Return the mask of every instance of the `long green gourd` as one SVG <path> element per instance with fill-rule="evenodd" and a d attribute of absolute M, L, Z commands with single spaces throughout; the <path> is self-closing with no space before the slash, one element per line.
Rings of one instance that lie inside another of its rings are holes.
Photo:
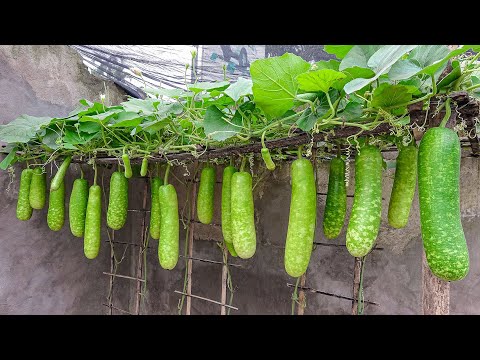
<path fill-rule="evenodd" d="M 366 145 L 361 148 L 355 159 L 355 192 L 353 205 L 347 229 L 346 240 L 346 247 L 350 254 L 356 257 L 362 257 L 368 254 L 372 249 L 375 243 L 378 233 L 381 220 L 382 198 L 382 182 L 383 160 L 379 148 L 371 145 Z"/>
<path fill-rule="evenodd" d="M 300 158 L 292 162 L 291 169 L 291 183 L 292 189 L 290 206 L 289 219 L 286 241 L 284 263 L 286 272 L 293 277 L 298 277 L 305 273 L 308 266 L 313 248 L 314 237 L 316 224 L 316 188 L 314 172 L 312 164 L 308 159 Z"/>
<path fill-rule="evenodd" d="M 420 143 L 418 155 L 418 183 L 421 231 L 427 262 L 432 273 L 443 280 L 452 281 L 463 279 L 469 273 L 469 254 L 461 221 L 459 180 L 461 153 L 460 142 L 457 134 L 449 128 L 435 127 L 427 130 Z"/>
<path fill-rule="evenodd" d="M 326 238 L 331 239 L 338 237 L 344 225 L 346 214 L 346 201 L 347 199 L 345 177 L 345 162 L 341 157 L 337 157 L 330 160 L 329 179 L 323 223 L 323 231 Z"/>

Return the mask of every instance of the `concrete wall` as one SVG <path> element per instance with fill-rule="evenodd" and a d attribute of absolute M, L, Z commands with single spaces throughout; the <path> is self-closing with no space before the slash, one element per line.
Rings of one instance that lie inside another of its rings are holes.
<path fill-rule="evenodd" d="M 40 211 L 35 211 L 30 220 L 26 222 L 17 221 L 15 212 L 21 166 L 15 165 L 15 177 L 11 185 L 9 174 L 4 171 L 0 171 L 0 187 L 2 194 L 2 200 L 0 204 L 0 314 L 97 314 L 105 311 L 101 304 L 105 296 L 105 291 L 108 283 L 101 271 L 107 271 L 108 253 L 104 250 L 96 261 L 90 262 L 83 255 L 83 241 L 70 235 L 68 221 L 62 230 L 57 233 L 50 231 L 46 223 L 47 207 Z M 0 124 L 6 124 L 22 114 L 38 116 L 65 116 L 76 106 L 81 98 L 98 101 L 100 93 L 105 93 L 104 82 L 90 75 L 75 51 L 66 46 L 0 46 Z M 125 100 L 124 93 L 112 83 L 106 82 L 106 100 L 115 103 Z M 78 176 L 78 169 L 72 168 L 66 179 L 67 198 L 69 196 L 74 176 Z"/>
<path fill-rule="evenodd" d="M 0 216 L 0 314 L 105 314 L 108 309 L 104 307 L 109 287 L 109 277 L 102 272 L 110 272 L 110 251 L 104 215 L 103 241 L 99 257 L 91 262 L 83 256 L 82 240 L 72 237 L 67 223 L 59 233 L 51 232 L 46 225 L 46 209 L 35 213 L 29 222 L 20 222 L 14 217 L 20 167 L 16 167 L 17 175 L 10 187 L 8 173 L 0 172 L 0 188 L 3 193 Z M 290 197 L 290 162 L 279 163 L 275 172 L 268 172 L 258 162 L 254 168 L 254 183 L 258 182 L 254 190 L 257 239 L 257 253 L 249 261 L 229 257 L 229 262 L 240 267 L 230 267 L 235 292 L 232 304 L 240 309 L 231 314 L 290 314 L 292 289 L 286 285 L 296 281 L 285 273 L 283 266 L 284 243 L 287 229 Z M 0 46 L 0 119 L 3 124 L 21 114 L 48 115 L 68 113 L 80 98 L 97 99 L 104 83 L 90 76 L 72 50 L 62 46 L 46 47 Z M 408 226 L 399 230 L 391 229 L 387 222 L 387 208 L 395 170 L 384 170 L 382 223 L 377 246 L 384 249 L 373 251 L 366 259 L 364 282 L 365 299 L 379 303 L 365 306 L 365 314 L 421 314 L 421 256 L 422 248 L 419 224 L 418 197 L 415 198 Z M 479 159 L 462 158 L 461 175 L 462 220 L 470 251 L 471 269 L 467 278 L 451 285 L 451 314 L 480 314 L 480 291 L 477 285 L 480 273 L 479 215 L 480 193 L 476 185 L 479 179 Z M 315 241 L 319 243 L 313 252 L 307 275 L 306 286 L 325 292 L 347 297 L 351 297 L 354 261 L 345 248 L 345 228 L 337 240 L 324 239 L 321 226 L 325 201 L 325 195 L 318 195 L 318 223 Z M 141 314 L 176 314 L 180 295 L 173 292 L 183 289 L 186 258 L 181 257 L 176 268 L 171 271 L 162 270 L 158 264 L 156 240 L 150 239 L 146 255 L 147 281 L 142 303 Z M 214 225 L 195 224 L 193 257 L 222 262 L 222 253 L 216 241 L 221 241 L 220 200 L 222 166 L 217 166 Z M 221 265 L 193 260 L 192 293 L 219 301 L 221 292 Z M 350 314 L 351 302 L 337 297 L 308 293 L 305 314 Z M 136 281 L 117 278 L 113 286 L 113 304 L 119 308 L 135 312 Z M 138 246 L 115 244 L 115 256 L 119 262 L 117 274 L 135 276 L 138 265 Z M 143 212 L 131 211 L 124 229 L 115 232 L 115 241 L 140 244 Z M 186 214 L 188 210 L 186 186 L 193 173 L 193 167 L 189 166 L 191 176 L 184 176 L 184 167 L 174 168 L 171 181 L 177 189 L 181 214 Z M 131 210 L 142 210 L 146 178 L 135 177 L 130 180 L 129 205 Z M 192 314 L 220 314 L 220 306 L 192 298 Z M 326 193 L 328 178 L 328 161 L 318 163 L 318 193 Z M 73 180 L 80 173 L 76 165 L 71 166 L 66 185 L 68 198 Z M 108 195 L 108 182 L 112 169 L 100 171 L 103 190 Z M 121 94 L 107 83 L 113 103 L 121 101 Z M 180 238 L 180 254 L 185 252 L 185 230 L 181 225 Z M 354 164 L 351 163 L 349 196 L 354 192 Z M 395 153 L 384 153 L 386 159 L 395 159 Z M 146 208 L 150 206 L 149 189 L 147 185 Z M 347 214 L 351 212 L 352 196 L 348 200 Z M 93 176 L 85 165 L 88 180 Z"/>

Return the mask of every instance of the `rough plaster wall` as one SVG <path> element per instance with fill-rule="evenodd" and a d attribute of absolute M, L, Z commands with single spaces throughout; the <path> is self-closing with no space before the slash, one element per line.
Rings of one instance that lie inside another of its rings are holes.
<path fill-rule="evenodd" d="M 83 256 L 82 240 L 72 237 L 67 224 L 57 233 L 50 231 L 46 224 L 46 210 L 36 211 L 29 222 L 20 222 L 14 217 L 20 168 L 16 166 L 17 176 L 7 192 L 9 178 L 7 173 L 0 172 L 0 185 L 4 200 L 0 205 L 0 314 L 104 314 L 109 277 L 101 273 L 110 271 L 110 247 L 105 229 L 105 205 L 103 219 L 102 244 L 99 257 L 91 262 Z M 247 261 L 230 257 L 229 261 L 242 267 L 230 267 L 235 291 L 233 305 L 240 309 L 231 314 L 290 314 L 292 289 L 286 283 L 296 283 L 283 269 L 283 256 L 290 201 L 290 163 L 282 163 L 273 173 L 263 170 L 263 165 L 254 168 L 261 178 L 254 191 L 257 238 L 257 253 Z M 0 46 L 0 122 L 5 123 L 24 113 L 35 115 L 65 114 L 72 110 L 79 98 L 98 99 L 104 83 L 88 74 L 75 52 L 65 46 Z M 366 300 L 376 301 L 380 306 L 366 305 L 365 314 L 421 314 L 421 240 L 419 224 L 418 199 L 416 195 L 407 228 L 397 230 L 389 228 L 386 218 L 389 195 L 393 182 L 394 170 L 389 168 L 383 175 L 383 212 L 378 244 L 384 250 L 375 250 L 368 256 L 365 267 L 364 288 Z M 463 158 L 461 170 L 461 188 L 462 220 L 470 251 L 471 269 L 467 279 L 451 284 L 451 314 L 480 314 L 480 289 L 479 199 L 480 193 L 477 188 L 479 173 L 479 159 Z M 345 227 L 338 239 L 328 240 L 323 237 L 321 226 L 325 201 L 325 195 L 318 195 L 316 242 L 325 245 L 317 245 L 312 255 L 307 275 L 306 286 L 326 292 L 348 297 L 352 294 L 353 259 L 345 248 Z M 157 314 L 176 314 L 180 296 L 173 290 L 183 290 L 185 259 L 180 257 L 177 267 L 171 271 L 162 270 L 158 264 L 157 241 L 150 239 L 147 254 L 147 284 L 140 313 Z M 216 240 L 221 240 L 220 219 L 221 166 L 217 166 L 214 225 L 195 224 L 194 257 L 221 261 L 222 256 Z M 221 292 L 221 265 L 193 261 L 192 293 L 219 301 Z M 306 314 L 350 314 L 351 304 L 349 300 L 324 295 L 307 293 Z M 132 312 L 135 308 L 136 284 L 133 280 L 117 278 L 113 288 L 113 305 Z M 123 259 L 116 270 L 119 275 L 136 276 L 139 246 L 115 245 L 115 255 L 118 260 Z M 140 244 L 142 212 L 130 212 L 125 227 L 115 233 L 115 241 Z M 130 180 L 129 207 L 134 210 L 142 210 L 145 179 L 136 177 Z M 187 205 L 182 167 L 173 171 L 172 182 L 177 189 L 180 209 Z M 192 298 L 192 314 L 220 314 L 220 306 Z M 328 162 L 321 162 L 317 173 L 319 193 L 326 193 L 328 179 Z M 72 166 L 67 176 L 66 199 L 70 194 L 72 182 L 79 174 L 78 166 Z M 113 104 L 122 101 L 124 97 L 113 85 L 107 84 Z M 101 170 L 102 185 L 107 195 L 111 170 Z M 348 195 L 354 195 L 354 165 L 352 162 Z M 180 254 L 184 254 L 185 232 L 181 226 L 180 241 Z M 92 180 L 92 172 L 85 167 L 87 179 Z M 347 216 L 354 199 L 349 196 Z M 383 154 L 388 159 L 394 159 L 396 154 Z M 150 206 L 149 192 L 146 207 Z M 122 314 L 114 309 L 113 314 Z"/>
<path fill-rule="evenodd" d="M 60 232 L 51 232 L 46 223 L 47 206 L 42 210 L 34 212 L 30 221 L 22 222 L 16 219 L 16 202 L 21 166 L 15 166 L 16 176 L 11 186 L 7 171 L 0 171 L 0 187 L 3 199 L 0 206 L 0 314 L 94 314 L 105 313 L 105 309 L 101 306 L 106 294 L 107 278 L 102 272 L 108 270 L 108 252 L 103 250 L 96 261 L 88 261 L 83 255 L 83 241 L 70 235 L 68 221 Z M 102 81 L 90 75 L 75 51 L 66 46 L 9 46 L 0 46 L 0 123 L 5 124 L 22 114 L 41 116 L 60 116 L 68 114 L 82 98 L 98 101 L 99 93 L 104 92 L 104 85 Z M 113 83 L 106 83 L 107 95 L 111 101 L 117 103 L 124 100 L 124 94 Z M 79 171 L 72 167 L 66 179 L 66 197 L 69 197 L 73 180 Z M 107 238 L 104 230 L 102 237 Z"/>

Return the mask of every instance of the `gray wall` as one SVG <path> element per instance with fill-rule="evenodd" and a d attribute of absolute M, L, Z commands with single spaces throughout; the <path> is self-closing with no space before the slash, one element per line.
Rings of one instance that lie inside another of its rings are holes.
<path fill-rule="evenodd" d="M 82 240 L 71 236 L 67 222 L 60 232 L 51 232 L 46 225 L 46 209 L 35 212 L 30 221 L 21 222 L 16 219 L 15 212 L 20 167 L 16 166 L 16 177 L 11 185 L 7 172 L 0 172 L 0 188 L 3 193 L 0 216 L 0 314 L 105 314 L 109 310 L 105 306 L 110 278 L 102 273 L 110 271 L 110 249 L 105 222 L 100 255 L 94 260 L 87 260 L 83 254 Z M 259 179 L 254 191 L 257 238 L 257 253 L 250 260 L 228 259 L 241 267 L 230 267 L 235 291 L 232 304 L 240 309 L 231 314 L 290 314 L 292 289 L 286 283 L 296 283 L 283 269 L 283 256 L 290 200 L 289 163 L 281 163 L 274 172 L 267 172 L 261 163 L 255 166 L 254 184 Z M 35 115 L 67 114 L 81 97 L 95 100 L 103 89 L 103 82 L 88 74 L 75 52 L 65 46 L 0 46 L 0 122 L 6 123 L 23 113 Z M 383 212 L 378 244 L 384 250 L 375 250 L 366 258 L 364 288 L 366 300 L 377 302 L 378 306 L 366 305 L 365 314 L 421 314 L 421 240 L 419 222 L 418 199 L 415 198 L 408 226 L 399 230 L 391 229 L 387 223 L 387 208 L 395 170 L 389 169 L 383 175 Z M 470 251 L 471 267 L 469 274 L 464 280 L 451 284 L 451 314 L 480 314 L 480 289 L 477 285 L 480 273 L 478 231 L 480 227 L 479 214 L 480 193 L 477 188 L 479 173 L 479 159 L 464 157 L 461 168 L 461 188 L 462 220 Z M 315 241 L 319 243 L 313 252 L 307 275 L 306 286 L 326 292 L 348 297 L 352 294 L 353 268 L 354 261 L 345 248 L 345 228 L 339 238 L 332 241 L 324 238 L 320 227 L 326 196 L 318 195 L 318 223 Z M 162 270 L 158 264 L 156 240 L 150 239 L 146 256 L 147 281 L 141 313 L 156 314 L 176 314 L 179 297 L 173 290 L 183 290 L 185 259 L 181 257 L 176 268 L 171 271 Z M 221 261 L 222 253 L 216 242 L 221 240 L 220 219 L 221 166 L 217 166 L 216 210 L 212 225 L 195 224 L 193 257 Z M 192 294 L 220 301 L 222 265 L 193 260 Z M 305 314 L 350 314 L 351 302 L 336 297 L 308 293 Z M 136 289 L 135 281 L 117 278 L 113 288 L 113 305 L 134 312 Z M 114 250 L 117 260 L 123 258 L 117 269 L 118 274 L 136 276 L 139 246 L 117 245 Z M 115 241 L 140 244 L 142 212 L 130 212 L 126 226 L 115 234 Z M 136 177 L 130 180 L 129 205 L 132 210 L 142 210 L 143 192 L 147 179 Z M 186 215 L 186 178 L 183 167 L 173 170 L 172 182 L 177 189 L 181 211 Z M 192 314 L 220 314 L 220 306 L 192 298 Z M 323 161 L 318 166 L 318 192 L 325 194 L 328 180 L 328 162 Z M 111 102 L 116 104 L 122 100 L 122 94 L 112 84 L 107 84 Z M 76 164 L 67 176 L 67 200 L 74 179 L 80 174 Z M 101 170 L 101 179 L 104 190 L 108 196 L 108 180 L 112 169 Z M 349 195 L 354 193 L 354 164 L 351 163 Z M 185 231 L 181 225 L 180 254 L 185 251 Z M 395 153 L 384 153 L 386 159 L 395 159 Z M 347 213 L 350 213 L 353 198 L 349 196 Z M 151 205 L 148 192 L 146 209 Z M 87 171 L 87 179 L 92 179 L 91 171 Z"/>
<path fill-rule="evenodd" d="M 0 187 L 2 194 L 0 217 L 0 314 L 97 314 L 105 311 L 101 304 L 104 300 L 107 281 L 101 271 L 108 271 L 107 264 L 109 260 L 107 251 L 103 250 L 96 261 L 88 261 L 83 255 L 83 244 L 81 239 L 73 237 L 69 232 L 68 221 L 60 232 L 50 231 L 46 223 L 47 207 L 40 211 L 35 211 L 29 221 L 23 222 L 16 219 L 16 203 L 21 166 L 15 165 L 15 177 L 11 185 L 8 172 L 0 171 Z M 79 100 L 83 98 L 99 101 L 99 94 L 105 92 L 103 82 L 90 75 L 75 51 L 66 46 L 0 46 L 0 124 L 6 124 L 22 114 L 41 116 L 59 116 L 66 115 L 77 106 Z M 125 100 L 124 94 L 113 83 L 105 83 L 107 100 L 116 103 Z M 72 168 L 66 180 L 67 198 L 68 198 L 74 177 L 78 175 L 78 169 Z"/>

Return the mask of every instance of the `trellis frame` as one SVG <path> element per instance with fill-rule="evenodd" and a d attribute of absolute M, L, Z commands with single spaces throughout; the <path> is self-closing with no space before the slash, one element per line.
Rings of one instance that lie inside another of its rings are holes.
<path fill-rule="evenodd" d="M 201 297 L 191 293 L 193 260 L 217 264 L 221 263 L 208 259 L 201 259 L 193 257 L 194 232 L 195 224 L 194 215 L 198 178 L 194 178 L 191 194 L 191 204 L 189 216 L 188 237 L 187 282 L 186 292 L 176 290 L 174 291 L 187 297 L 185 315 L 191 315 L 191 299 L 195 298 L 214 303 L 221 307 L 220 314 L 226 315 L 226 308 L 239 309 L 226 303 L 226 295 L 228 263 L 222 262 L 221 302 Z M 422 313 L 427 314 L 449 314 L 449 283 L 436 278 L 429 269 L 423 253 L 422 264 Z M 149 161 L 154 162 L 164 162 L 176 160 L 186 162 L 194 162 L 197 169 L 199 160 L 204 160 L 235 155 L 260 152 L 262 144 L 258 141 L 250 144 L 213 149 L 197 148 L 198 156 L 194 156 L 190 153 L 180 153 L 152 155 Z M 146 213 L 150 211 L 145 208 L 147 192 L 147 182 L 145 182 L 143 204 L 144 209 L 138 210 L 143 212 L 141 244 L 128 244 L 139 247 L 139 264 L 136 272 L 136 276 L 118 275 L 114 273 L 114 266 L 112 262 L 110 272 L 105 274 L 111 277 L 108 304 L 102 304 L 108 307 L 108 312 L 112 315 L 112 309 L 132 315 L 131 311 L 118 308 L 112 304 L 112 296 L 113 282 L 116 277 L 121 277 L 137 281 L 136 302 L 134 314 L 141 314 L 140 308 L 141 286 L 143 272 L 141 254 L 149 248 L 144 246 L 146 233 L 145 229 Z M 470 98 L 466 92 L 460 91 L 449 95 L 456 104 L 447 123 L 447 127 L 453 128 L 460 116 L 465 121 L 467 134 L 473 131 L 479 112 L 479 103 L 474 99 Z M 352 314 L 356 314 L 357 308 L 360 279 L 360 273 L 364 259 L 354 258 L 353 286 L 352 298 L 306 287 L 306 273 L 301 277 L 299 289 L 299 303 L 297 307 L 297 314 L 304 315 L 304 306 L 305 292 L 326 295 L 352 301 Z M 335 129 L 335 134 L 322 132 L 313 135 L 313 143 L 349 137 L 357 134 L 363 136 L 375 135 L 388 133 L 394 128 L 386 122 L 369 131 L 362 131 L 357 127 L 349 126 L 347 122 L 344 126 Z M 420 125 L 425 124 L 426 128 L 438 125 L 445 114 L 444 110 L 436 114 L 433 100 L 429 110 L 422 109 L 423 103 L 412 104 L 409 108 L 411 125 Z M 307 144 L 312 142 L 312 135 L 305 133 L 300 133 L 288 138 L 265 141 L 266 148 L 284 148 Z M 462 141 L 462 147 L 471 147 L 471 156 L 478 157 L 480 153 L 478 137 L 474 136 Z M 106 156 L 97 156 L 94 161 L 100 164 L 118 163 L 118 159 Z M 416 140 L 420 140 L 422 134 L 414 131 Z M 80 158 L 74 158 L 71 162 L 85 162 Z M 139 163 L 142 159 L 134 158 L 131 163 Z M 228 259 L 228 252 L 224 249 L 223 257 Z M 378 305 L 375 301 L 365 301 L 365 303 Z M 114 240 L 110 240 L 112 246 L 111 250 L 113 255 Z M 328 246 L 332 244 L 317 243 L 317 245 Z M 317 190 L 317 195 L 327 195 L 322 193 Z M 288 288 L 296 285 L 287 283 Z M 373 250 L 382 250 L 380 247 Z"/>

